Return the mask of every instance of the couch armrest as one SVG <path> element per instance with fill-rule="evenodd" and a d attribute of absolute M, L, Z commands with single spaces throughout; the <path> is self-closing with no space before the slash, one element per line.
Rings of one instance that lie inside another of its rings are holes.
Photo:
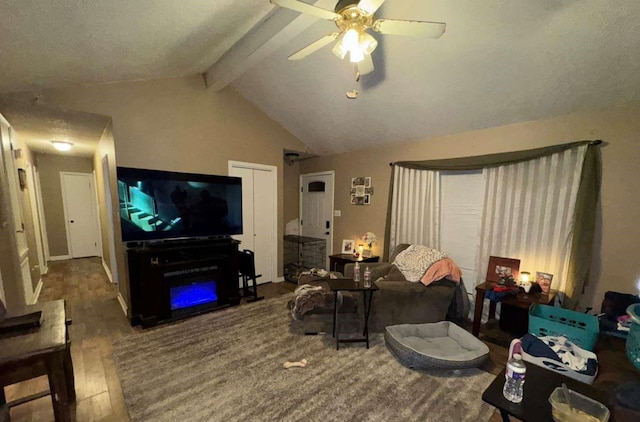
<path fill-rule="evenodd" d="M 368 267 L 372 273 L 372 280 L 376 280 L 380 277 L 384 276 L 388 273 L 390 269 L 392 264 L 389 262 L 380 262 L 376 263 L 360 263 L 360 272 L 362 278 L 365 268 Z M 356 265 L 353 263 L 349 263 L 344 266 L 344 278 L 353 278 L 353 269 Z"/>

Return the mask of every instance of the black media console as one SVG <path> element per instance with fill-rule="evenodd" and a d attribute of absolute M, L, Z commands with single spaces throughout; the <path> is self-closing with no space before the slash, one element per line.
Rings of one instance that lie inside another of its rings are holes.
<path fill-rule="evenodd" d="M 223 307 L 237 305 L 240 301 L 238 285 L 238 242 L 229 238 L 205 240 L 169 241 L 158 243 L 128 243 L 127 253 L 131 299 L 131 325 L 140 325 L 144 328 L 160 323 L 195 315 Z"/>

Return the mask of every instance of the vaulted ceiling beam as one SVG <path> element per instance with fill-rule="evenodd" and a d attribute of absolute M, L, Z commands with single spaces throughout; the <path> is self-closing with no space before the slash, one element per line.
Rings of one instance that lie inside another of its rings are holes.
<path fill-rule="evenodd" d="M 215 91 L 219 91 L 234 81 L 255 65 L 287 43 L 314 23 L 318 21 L 318 18 L 281 8 L 276 7 L 266 14 L 263 19 L 224 55 L 206 71 L 204 75 L 207 86 Z M 329 10 L 333 10 L 336 0 L 318 0 L 315 5 Z"/>

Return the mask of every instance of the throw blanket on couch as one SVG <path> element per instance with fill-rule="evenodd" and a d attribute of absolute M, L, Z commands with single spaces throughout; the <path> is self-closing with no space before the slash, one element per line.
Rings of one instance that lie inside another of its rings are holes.
<path fill-rule="evenodd" d="M 411 245 L 399 254 L 398 254 L 393 263 L 400 270 L 407 281 L 414 282 L 419 282 L 426 272 L 434 263 L 447 257 L 447 254 L 438 250 L 421 245 Z"/>
<path fill-rule="evenodd" d="M 292 318 L 296 320 L 302 320 L 304 315 L 316 308 L 325 307 L 333 307 L 334 301 L 334 294 L 328 291 L 322 286 L 313 286 L 309 284 L 304 284 L 294 289 L 291 311 Z M 338 292 L 338 307 L 342 306 L 342 297 L 341 292 Z"/>

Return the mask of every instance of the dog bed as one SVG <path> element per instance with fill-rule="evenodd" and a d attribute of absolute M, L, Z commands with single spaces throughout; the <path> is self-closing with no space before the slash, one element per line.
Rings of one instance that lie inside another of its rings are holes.
<path fill-rule="evenodd" d="M 404 324 L 385 327 L 385 341 L 389 350 L 404 366 L 414 369 L 458 369 L 476 367 L 480 365 L 488 358 L 489 348 L 481 341 L 465 330 L 448 321 L 443 321 L 438 323 L 418 324 Z"/>

